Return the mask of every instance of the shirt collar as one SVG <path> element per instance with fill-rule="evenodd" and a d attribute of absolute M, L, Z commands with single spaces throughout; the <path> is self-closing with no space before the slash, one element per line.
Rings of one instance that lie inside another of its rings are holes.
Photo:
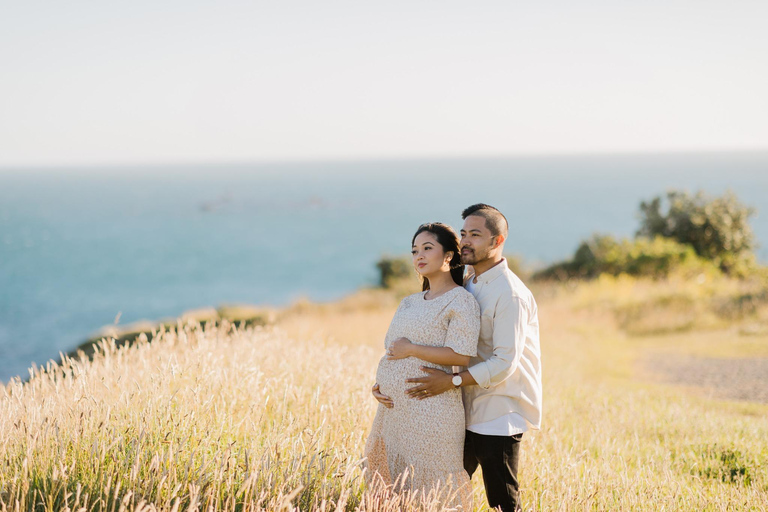
<path fill-rule="evenodd" d="M 479 275 L 476 276 L 478 283 L 482 283 L 486 284 L 492 281 L 504 273 L 508 266 L 506 259 L 502 258 L 501 262 L 500 262 L 488 270 Z M 472 279 L 476 278 L 475 277 L 475 273 L 474 268 L 470 277 Z"/>

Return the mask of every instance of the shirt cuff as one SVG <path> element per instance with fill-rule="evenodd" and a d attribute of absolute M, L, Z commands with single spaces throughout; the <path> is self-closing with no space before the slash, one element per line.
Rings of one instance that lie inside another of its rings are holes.
<path fill-rule="evenodd" d="M 476 382 L 481 388 L 488 389 L 490 386 L 490 373 L 485 362 L 481 362 L 468 368 L 468 371 L 472 376 Z"/>

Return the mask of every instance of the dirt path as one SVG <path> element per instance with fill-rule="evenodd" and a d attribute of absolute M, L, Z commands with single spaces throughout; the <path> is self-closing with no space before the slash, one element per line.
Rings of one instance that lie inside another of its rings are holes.
<path fill-rule="evenodd" d="M 658 355 L 648 358 L 645 364 L 646 369 L 670 383 L 699 387 L 717 397 L 726 399 L 768 403 L 768 358 L 724 359 L 683 356 Z"/>

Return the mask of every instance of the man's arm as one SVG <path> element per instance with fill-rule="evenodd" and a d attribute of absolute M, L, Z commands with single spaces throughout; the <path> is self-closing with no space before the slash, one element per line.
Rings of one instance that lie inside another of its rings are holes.
<path fill-rule="evenodd" d="M 453 374 L 444 372 L 443 370 L 427 367 L 421 367 L 421 369 L 429 374 L 425 377 L 405 379 L 409 383 L 416 383 L 417 385 L 406 390 L 406 394 L 411 398 L 422 399 L 438 395 L 455 387 L 452 382 Z M 462 378 L 462 382 L 461 387 L 477 384 L 474 378 L 467 370 L 458 373 Z"/>
<path fill-rule="evenodd" d="M 471 366 L 468 370 L 472 375 L 477 384 L 485 389 L 498 384 L 510 377 L 516 370 L 521 357 L 525 342 L 525 328 L 528 318 L 527 305 L 518 297 L 509 297 L 501 300 L 495 311 L 493 329 L 493 354 L 486 360 Z"/>

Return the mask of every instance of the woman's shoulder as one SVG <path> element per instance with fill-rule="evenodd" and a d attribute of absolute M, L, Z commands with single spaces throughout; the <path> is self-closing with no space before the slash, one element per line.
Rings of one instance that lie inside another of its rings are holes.
<path fill-rule="evenodd" d="M 461 312 L 465 312 L 479 315 L 479 305 L 473 294 L 462 287 L 458 286 L 456 290 L 451 290 L 455 295 L 451 303 L 452 309 Z"/>
<path fill-rule="evenodd" d="M 399 308 L 407 307 L 411 305 L 415 302 L 423 300 L 424 291 L 409 295 L 400 300 Z"/>
<path fill-rule="evenodd" d="M 425 292 L 423 291 L 419 291 L 421 292 L 414 293 L 403 298 L 401 302 L 411 301 L 418 300 L 423 300 Z"/>

